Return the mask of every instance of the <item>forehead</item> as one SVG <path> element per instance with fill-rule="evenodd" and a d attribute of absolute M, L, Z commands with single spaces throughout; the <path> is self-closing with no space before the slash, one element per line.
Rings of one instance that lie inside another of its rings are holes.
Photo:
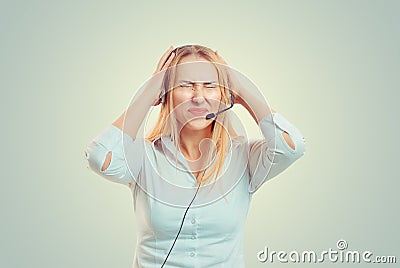
<path fill-rule="evenodd" d="M 176 80 L 178 81 L 182 80 L 186 81 L 201 82 L 218 81 L 218 74 L 216 68 L 214 64 L 202 58 L 198 58 L 194 59 L 190 59 L 182 60 L 176 68 Z"/>

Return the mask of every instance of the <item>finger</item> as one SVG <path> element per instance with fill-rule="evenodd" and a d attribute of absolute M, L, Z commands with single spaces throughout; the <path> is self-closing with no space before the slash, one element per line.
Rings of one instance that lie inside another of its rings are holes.
<path fill-rule="evenodd" d="M 227 64 L 227 63 L 221 56 L 218 51 L 217 49 L 215 52 L 216 56 L 220 59 L 223 64 Z"/>
<path fill-rule="evenodd" d="M 161 102 L 161 98 L 160 98 L 152 105 L 155 106 L 156 106 L 160 104 Z"/>
<path fill-rule="evenodd" d="M 168 48 L 168 49 L 163 55 L 160 59 L 157 66 L 157 70 L 160 70 L 169 56 L 170 54 L 173 50 L 174 49 L 172 45 Z"/>
<path fill-rule="evenodd" d="M 166 52 L 164 52 L 164 53 L 160 59 L 157 65 L 156 72 L 158 72 L 160 70 L 164 63 L 167 58 L 173 49 L 173 46 L 170 46 Z"/>
<path fill-rule="evenodd" d="M 160 63 L 166 62 L 165 61 L 170 54 L 172 50 L 173 52 L 174 47 L 172 45 L 166 50 L 168 51 L 165 51 L 160 60 Z"/>
<path fill-rule="evenodd" d="M 172 61 L 175 56 L 175 55 L 174 51 L 162 67 L 161 70 L 162 71 L 168 68 L 168 67 Z"/>

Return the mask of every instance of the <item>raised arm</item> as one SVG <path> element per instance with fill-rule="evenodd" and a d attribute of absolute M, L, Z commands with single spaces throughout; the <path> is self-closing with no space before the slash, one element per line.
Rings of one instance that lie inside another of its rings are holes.
<path fill-rule="evenodd" d="M 174 56 L 174 53 L 168 58 L 173 49 L 172 45 L 164 54 L 161 58 L 153 75 L 141 88 L 132 101 L 128 108 L 104 131 L 98 136 L 90 142 L 85 151 L 85 155 L 88 162 L 88 167 L 94 171 L 107 179 L 129 185 L 133 182 L 131 176 L 137 177 L 142 163 L 140 157 L 144 156 L 144 144 L 143 137 L 137 137 L 139 130 L 143 123 L 144 119 L 151 107 L 159 104 L 159 98 L 163 77 L 166 70 Z M 129 169 L 134 174 L 130 174 L 126 161 L 126 154 L 139 159 L 135 161 L 130 162 Z"/>
<path fill-rule="evenodd" d="M 264 137 L 263 139 L 252 141 L 249 144 L 249 171 L 250 175 L 249 188 L 249 193 L 254 193 L 263 183 L 281 173 L 305 153 L 305 140 L 300 131 L 285 118 L 274 109 L 270 109 L 263 95 L 253 83 L 243 75 L 227 66 L 230 81 L 230 85 L 235 94 L 236 103 L 244 106 L 259 126 Z M 223 63 L 227 65 L 225 60 L 217 53 Z"/>
<path fill-rule="evenodd" d="M 250 142 L 249 147 L 249 169 L 250 175 L 249 192 L 253 193 L 262 186 L 265 182 L 281 173 L 285 170 L 297 160 L 305 154 L 305 140 L 301 132 L 282 115 L 275 111 L 262 119 L 258 124 L 260 128 L 264 138 Z"/>
<path fill-rule="evenodd" d="M 148 80 L 142 88 L 144 89 L 137 94 L 128 109 L 121 114 L 112 124 L 122 130 L 129 135 L 134 139 L 135 139 L 138 131 L 145 117 L 151 106 L 155 106 L 160 103 L 159 98 L 162 82 L 164 75 L 165 71 L 174 57 L 174 53 L 172 53 L 170 57 L 168 57 L 173 49 L 172 45 L 164 54 L 159 61 L 156 69 L 151 79 Z M 130 122 L 124 126 L 124 120 Z"/>

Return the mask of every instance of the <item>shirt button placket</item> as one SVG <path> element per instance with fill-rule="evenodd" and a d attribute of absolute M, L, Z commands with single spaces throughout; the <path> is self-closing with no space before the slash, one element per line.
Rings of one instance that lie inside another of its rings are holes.
<path fill-rule="evenodd" d="M 194 215 L 191 220 L 191 222 L 193 226 L 191 239 L 193 240 L 196 239 L 196 235 L 197 227 L 195 224 L 196 224 L 196 219 Z"/>
<path fill-rule="evenodd" d="M 191 225 L 192 233 L 191 237 L 192 243 L 191 241 L 192 248 L 190 249 L 193 249 L 189 252 L 189 256 L 194 259 L 196 256 L 197 255 L 196 250 L 198 246 L 196 239 L 197 239 L 197 234 L 198 222 L 196 218 L 195 214 L 193 214 L 190 221 Z M 196 261 L 193 260 L 193 266 L 194 264 L 196 268 L 197 266 Z"/>
<path fill-rule="evenodd" d="M 193 224 L 193 229 L 191 238 L 192 240 L 196 239 L 196 231 L 197 227 L 195 226 L 196 222 L 196 219 L 194 215 L 191 220 L 192 226 Z"/>

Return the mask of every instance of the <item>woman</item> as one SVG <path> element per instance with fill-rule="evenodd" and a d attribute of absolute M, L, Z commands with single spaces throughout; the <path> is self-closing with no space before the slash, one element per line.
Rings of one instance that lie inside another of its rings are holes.
<path fill-rule="evenodd" d="M 128 109 L 105 130 L 89 144 L 85 152 L 89 167 L 94 171 L 109 180 L 127 185 L 132 190 L 137 227 L 137 243 L 133 267 L 244 267 L 243 246 L 244 224 L 252 196 L 262 184 L 283 171 L 305 153 L 305 141 L 299 130 L 274 110 L 270 110 L 263 96 L 249 80 L 229 67 L 217 51 L 198 45 L 189 45 L 175 48 L 171 46 L 161 58 L 153 75 L 136 95 Z M 242 105 L 250 114 L 260 128 L 264 138 L 250 141 L 240 134 L 240 128 L 235 128 L 234 114 L 231 109 L 234 103 Z M 161 105 L 157 123 L 148 135 L 144 136 L 143 123 L 151 107 Z"/>

